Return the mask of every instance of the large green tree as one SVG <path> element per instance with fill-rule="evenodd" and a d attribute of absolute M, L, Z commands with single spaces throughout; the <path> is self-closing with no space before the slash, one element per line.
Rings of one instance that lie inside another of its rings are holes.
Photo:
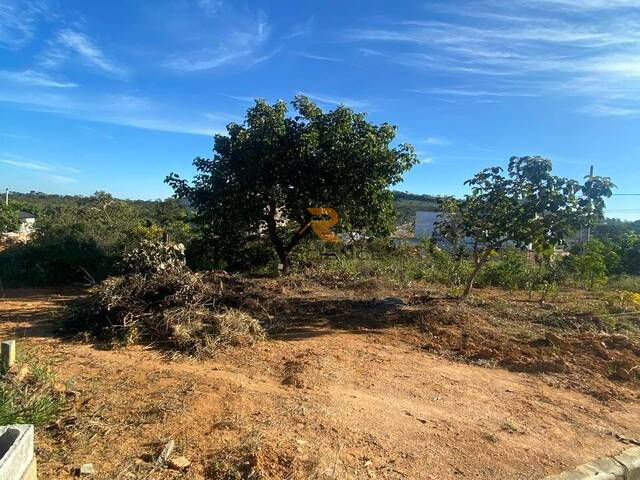
<path fill-rule="evenodd" d="M 397 128 L 386 123 L 376 125 L 368 121 L 364 115 L 342 105 L 330 112 L 324 112 L 307 97 L 297 96 L 292 103 L 295 113 L 289 116 L 286 103 L 282 101 L 272 105 L 263 100 L 256 100 L 255 105 L 248 110 L 243 124 L 229 123 L 226 135 L 216 135 L 213 159 L 195 158 L 194 164 L 198 172 L 192 184 L 172 173 L 166 180 L 174 189 L 177 196 L 188 199 L 197 213 L 196 219 L 207 242 L 221 257 L 240 250 L 257 237 L 266 233 L 285 271 L 290 267 L 290 252 L 311 229 L 303 229 L 310 219 L 307 208 L 330 207 L 339 213 L 338 229 L 363 231 L 375 235 L 388 234 L 393 227 L 393 196 L 388 187 L 399 182 L 403 173 L 418 162 L 413 147 L 407 144 L 392 146 Z"/>
<path fill-rule="evenodd" d="M 578 229 L 592 226 L 595 221 L 601 219 L 604 207 L 604 198 L 611 196 L 613 185 L 609 178 L 589 176 L 582 182 L 552 175 L 552 161 L 538 156 L 514 157 L 510 159 L 505 176 L 501 167 L 493 167 L 482 170 L 464 184 L 471 186 L 471 193 L 460 202 L 448 204 L 448 210 L 436 227 L 439 235 L 444 238 L 467 238 L 471 244 L 471 253 L 473 261 L 473 269 L 466 282 L 463 297 L 468 296 L 478 274 L 494 252 L 508 244 L 521 248 L 530 245 L 538 253 L 549 253 L 569 235 Z"/>

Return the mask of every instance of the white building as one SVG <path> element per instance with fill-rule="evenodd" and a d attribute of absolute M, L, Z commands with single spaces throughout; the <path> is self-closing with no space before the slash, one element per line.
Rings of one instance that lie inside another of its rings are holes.
<path fill-rule="evenodd" d="M 435 224 L 440 218 L 440 212 L 432 211 L 417 211 L 415 218 L 415 237 L 418 239 L 430 238 L 432 236 L 435 229 Z"/>
<path fill-rule="evenodd" d="M 33 233 L 36 220 L 36 216 L 26 211 L 19 211 L 18 215 L 20 223 L 17 231 L 4 233 L 0 231 L 0 240 L 4 240 L 10 243 L 15 242 L 24 242 L 28 241 Z"/>
<path fill-rule="evenodd" d="M 24 211 L 19 211 L 20 226 L 19 227 L 18 233 L 24 235 L 29 235 L 33 232 L 34 226 L 36 220 L 36 216 L 28 212 Z"/>

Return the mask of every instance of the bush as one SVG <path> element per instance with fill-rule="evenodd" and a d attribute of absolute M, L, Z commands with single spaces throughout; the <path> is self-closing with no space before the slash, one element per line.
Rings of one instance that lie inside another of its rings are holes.
<path fill-rule="evenodd" d="M 461 259 L 456 259 L 447 252 L 436 248 L 425 258 L 425 267 L 422 269 L 420 279 L 443 284 L 452 287 L 460 287 L 471 270 L 471 266 L 468 261 Z"/>
<path fill-rule="evenodd" d="M 202 270 L 223 269 L 228 271 L 259 272 L 266 270 L 276 271 L 277 257 L 266 238 L 257 238 L 239 245 L 235 248 L 226 248 L 224 253 L 220 251 L 221 245 L 208 239 L 203 235 L 195 235 L 186 247 L 186 260 L 189 267 L 195 270 Z"/>
<path fill-rule="evenodd" d="M 91 280 L 99 281 L 118 272 L 126 252 L 143 242 L 160 242 L 167 238 L 190 239 L 186 211 L 171 201 L 159 203 L 152 219 L 132 203 L 115 199 L 101 191 L 91 197 L 80 197 L 71 204 L 51 207 L 39 212 L 33 237 L 28 243 L 8 248 L 0 253 L 0 281 L 7 286 L 40 286 L 84 282 Z"/>
<path fill-rule="evenodd" d="M 125 273 L 137 273 L 143 275 L 155 273 L 165 270 L 170 271 L 175 271 L 183 269 L 186 266 L 184 245 L 166 242 L 147 240 L 143 240 L 140 246 L 133 249 L 124 255 L 122 265 Z"/>
<path fill-rule="evenodd" d="M 524 289 L 530 286 L 530 281 L 532 277 L 532 270 L 528 264 L 523 252 L 515 250 L 510 249 L 503 251 L 498 259 L 488 263 L 484 270 L 479 275 L 477 281 L 477 285 L 484 285 L 499 286 L 511 289 Z"/>
<path fill-rule="evenodd" d="M 600 286 L 606 283 L 607 279 L 607 259 L 605 245 L 597 239 L 593 239 L 580 246 L 579 252 L 567 258 L 568 265 L 577 279 L 581 281 L 584 287 L 593 290 L 596 286 Z"/>
<path fill-rule="evenodd" d="M 612 290 L 619 290 L 632 292 L 636 293 L 640 293 L 640 276 L 621 275 L 619 276 L 611 277 L 608 282 L 607 287 Z"/>
<path fill-rule="evenodd" d="M 17 209 L 5 206 L 6 205 L 0 205 L 0 234 L 8 232 L 14 232 L 19 228 L 20 222 Z"/>
<path fill-rule="evenodd" d="M 86 282 L 91 278 L 100 280 L 113 271 L 117 258 L 113 253 L 106 251 L 98 245 L 94 239 L 88 238 L 76 231 L 69 232 L 52 235 L 48 235 L 30 243 L 17 245 L 0 252 L 0 280 L 7 287 L 39 286 L 80 282 Z"/>

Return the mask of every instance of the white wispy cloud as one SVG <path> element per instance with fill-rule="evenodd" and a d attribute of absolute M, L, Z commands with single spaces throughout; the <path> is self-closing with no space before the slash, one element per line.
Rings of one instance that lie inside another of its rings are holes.
<path fill-rule="evenodd" d="M 460 96 L 467 97 L 506 97 L 529 96 L 533 96 L 533 94 L 521 92 L 501 91 L 490 91 L 481 89 L 465 88 L 436 88 L 414 89 L 408 89 L 409 92 L 424 94 Z"/>
<path fill-rule="evenodd" d="M 60 183 L 72 183 L 78 181 L 74 178 L 59 174 L 64 172 L 77 173 L 81 171 L 73 167 L 63 166 L 23 159 L 19 155 L 4 154 L 5 157 L 11 157 L 9 158 L 0 158 L 0 162 L 22 170 L 30 171 L 50 180 Z"/>
<path fill-rule="evenodd" d="M 243 120 L 242 116 L 228 113 L 226 112 L 204 112 L 204 117 L 219 123 L 223 122 L 227 123 L 232 122 L 241 123 Z"/>
<path fill-rule="evenodd" d="M 208 117 L 204 114 L 186 110 L 161 103 L 155 102 L 145 97 L 139 97 L 127 94 L 110 94 L 82 97 L 78 95 L 73 96 L 65 94 L 36 91 L 14 91 L 0 92 L 0 102 L 18 104 L 30 109 L 78 119 L 166 132 L 211 136 L 216 133 L 224 131 L 225 123 L 218 118 Z"/>
<path fill-rule="evenodd" d="M 451 145 L 450 141 L 446 139 L 438 137 L 429 137 L 425 139 L 420 142 L 424 144 L 426 145 L 439 146 L 446 146 Z"/>
<path fill-rule="evenodd" d="M 362 55 L 366 57 L 377 56 L 385 56 L 387 55 L 378 50 L 373 49 L 369 48 L 357 48 L 358 52 Z"/>
<path fill-rule="evenodd" d="M 33 137 L 29 135 L 13 133 L 14 132 L 0 132 L 0 136 L 8 138 L 23 140 L 24 139 L 32 139 Z"/>
<path fill-rule="evenodd" d="M 256 98 L 261 98 L 258 96 L 255 97 L 249 96 L 232 95 L 226 94 L 220 94 L 223 96 L 240 102 L 247 103 L 252 103 L 254 102 Z"/>
<path fill-rule="evenodd" d="M 19 84 L 45 87 L 60 88 L 70 88 L 77 87 L 78 83 L 59 81 L 54 79 L 48 74 L 27 69 L 23 71 L 16 71 L 0 70 L 0 78 Z"/>
<path fill-rule="evenodd" d="M 271 27 L 266 21 L 259 19 L 245 28 L 232 31 L 224 35 L 215 48 L 207 48 L 184 52 L 172 56 L 165 62 L 165 66 L 173 70 L 183 72 L 193 72 L 209 70 L 231 65 L 252 66 L 264 62 L 277 53 L 278 49 L 267 51 L 266 46 L 271 34 Z"/>
<path fill-rule="evenodd" d="M 49 172 L 54 170 L 53 169 L 45 165 L 37 163 L 32 162 L 15 160 L 11 159 L 0 159 L 0 162 L 16 167 L 24 169 L 32 170 L 45 171 Z"/>
<path fill-rule="evenodd" d="M 42 18 L 48 16 L 52 16 L 46 1 L 18 0 L 3 0 L 0 4 L 0 47 L 15 49 L 22 48 L 32 40 L 35 34 L 38 22 Z"/>
<path fill-rule="evenodd" d="M 45 67 L 54 68 L 58 67 L 70 61 L 78 61 L 86 66 L 115 77 L 124 77 L 128 74 L 126 70 L 109 59 L 106 55 L 87 34 L 69 28 L 58 31 L 54 39 L 50 41 L 46 50 L 42 56 L 41 65 Z"/>
<path fill-rule="evenodd" d="M 429 72 L 441 72 L 471 86 L 460 87 L 442 86 L 410 90 L 416 93 L 444 96 L 444 102 L 452 99 L 494 103 L 513 97 L 542 96 L 584 96 L 594 105 L 609 105 L 609 101 L 616 99 L 615 107 L 599 108 L 603 115 L 605 111 L 624 113 L 629 116 L 640 107 L 640 10 L 628 10 L 640 4 L 630 0 L 535 0 L 531 2 L 517 1 L 505 3 L 486 0 L 458 8 L 443 6 L 435 8 L 446 14 L 447 21 L 413 19 L 408 21 L 378 23 L 374 26 L 350 29 L 344 33 L 344 40 L 379 53 L 387 61 Z M 574 6 L 583 13 L 574 15 L 566 10 Z M 607 11 L 601 15 L 590 12 L 599 9 Z"/>
<path fill-rule="evenodd" d="M 592 105 L 588 105 L 582 108 L 581 112 L 594 116 L 603 117 L 640 117 L 640 108 L 631 108 L 614 106 L 602 104 L 594 104 Z"/>
<path fill-rule="evenodd" d="M 321 94 L 305 92 L 297 92 L 297 94 L 306 96 L 315 101 L 321 103 L 337 106 L 342 105 L 354 108 L 366 108 L 372 105 L 367 101 L 359 100 L 347 97 L 338 97 L 330 95 Z"/>
<path fill-rule="evenodd" d="M 477 150 L 488 153 L 492 153 L 496 151 L 495 150 L 485 147 L 473 144 L 469 144 L 469 146 Z"/>
<path fill-rule="evenodd" d="M 197 3 L 204 13 L 208 15 L 215 15 L 219 13 L 222 9 L 225 3 L 221 0 L 197 0 Z"/>
<path fill-rule="evenodd" d="M 310 36 L 313 30 L 314 18 L 315 17 L 311 17 L 303 22 L 298 23 L 293 26 L 288 34 L 283 38 L 290 39 Z"/>
<path fill-rule="evenodd" d="M 52 181 L 56 183 L 68 184 L 71 183 L 76 183 L 79 181 L 76 179 L 71 177 L 59 175 L 49 174 L 48 173 L 45 177 Z"/>
<path fill-rule="evenodd" d="M 332 57 L 314 54 L 309 52 L 299 51 L 301 52 L 294 52 L 297 56 L 309 59 L 321 61 L 333 62 L 340 63 L 344 63 L 344 60 L 336 57 Z"/>
<path fill-rule="evenodd" d="M 581 10 L 612 10 L 617 9 L 640 8 L 640 0 L 528 0 L 528 4 L 529 6 L 537 4 L 543 7 L 562 7 L 572 11 Z"/>

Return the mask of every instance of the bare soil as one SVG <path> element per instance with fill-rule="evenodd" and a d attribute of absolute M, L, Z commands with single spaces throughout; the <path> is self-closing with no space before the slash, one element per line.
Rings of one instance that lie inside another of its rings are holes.
<path fill-rule="evenodd" d="M 536 479 L 627 448 L 619 439 L 640 439 L 640 390 L 636 374 L 640 356 L 635 335 L 611 336 L 580 322 L 580 328 L 567 329 L 556 322 L 573 317 L 547 311 L 512 292 L 482 291 L 473 302 L 462 303 L 434 294 L 425 295 L 424 287 L 399 290 L 370 285 L 354 288 L 290 279 L 260 281 L 260 306 L 271 319 L 269 339 L 250 347 L 226 349 L 210 359 L 185 358 L 156 345 L 120 347 L 60 337 L 56 312 L 82 291 L 10 290 L 0 302 L 0 337 L 19 338 L 18 347 L 49 363 L 66 388 L 64 416 L 55 424 L 37 429 L 36 445 L 40 476 L 45 479 L 70 479 L 79 464 L 93 463 L 97 479 L 239 479 L 243 478 L 338 479 Z M 176 453 L 192 461 L 188 471 L 177 472 L 155 464 L 153 460 L 170 438 L 176 441 Z M 558 300 L 557 309 L 570 309 L 576 300 L 572 295 Z"/>

